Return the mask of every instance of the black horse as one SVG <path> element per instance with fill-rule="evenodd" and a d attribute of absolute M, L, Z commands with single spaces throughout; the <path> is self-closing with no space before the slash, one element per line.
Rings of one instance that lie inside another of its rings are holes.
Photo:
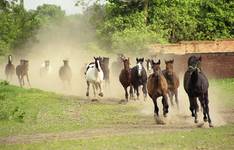
<path fill-rule="evenodd" d="M 145 58 L 136 58 L 137 65 L 131 69 L 131 82 L 134 89 L 134 92 L 138 93 L 137 94 L 137 99 L 139 99 L 139 86 L 143 86 L 142 90 L 144 94 L 144 98 L 146 98 L 147 94 L 146 86 L 147 82 L 147 74 L 145 69 L 143 65 L 144 59 Z"/>
<path fill-rule="evenodd" d="M 198 98 L 200 102 L 203 109 L 203 114 L 204 116 L 203 119 L 206 123 L 208 118 L 209 126 L 212 127 L 214 126 L 212 125 L 209 113 L 209 108 L 208 104 L 209 102 L 208 97 L 208 93 L 209 83 L 207 78 L 201 69 L 201 63 L 202 59 L 201 57 L 191 56 L 188 60 L 188 69 L 185 73 L 184 78 L 184 88 L 187 94 L 188 94 L 190 105 L 190 110 L 192 114 L 193 117 L 195 117 L 195 123 L 197 123 L 198 122 L 197 115 L 198 108 L 197 99 Z"/>

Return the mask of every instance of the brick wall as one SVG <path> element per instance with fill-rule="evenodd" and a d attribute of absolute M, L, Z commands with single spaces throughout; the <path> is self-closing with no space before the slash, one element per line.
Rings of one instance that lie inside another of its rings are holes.
<path fill-rule="evenodd" d="M 179 73 L 183 74 L 187 68 L 187 60 L 190 55 L 201 55 L 202 57 L 202 66 L 204 71 L 209 77 L 220 78 L 234 77 L 234 39 L 229 39 L 231 40 L 227 40 L 205 41 L 193 41 L 185 42 L 185 41 L 175 44 L 155 44 L 150 46 L 150 51 L 152 55 L 158 55 L 160 59 L 161 58 L 175 58 L 175 70 Z"/>
<path fill-rule="evenodd" d="M 191 41 L 187 42 L 183 41 L 179 43 L 175 44 L 154 44 L 150 46 L 150 52 L 153 53 L 170 53 L 179 54 L 194 53 L 198 53 L 217 52 L 234 52 L 234 39 L 229 39 L 231 40 L 225 40 L 207 41 Z"/>
<path fill-rule="evenodd" d="M 175 65 L 174 63 L 175 71 L 178 73 L 183 75 L 187 68 L 187 61 L 189 57 L 189 56 L 193 55 L 202 56 L 202 69 L 206 74 L 209 78 L 227 78 L 234 77 L 234 52 L 227 52 L 225 53 L 202 53 L 178 55 L 176 54 L 166 54 L 162 56 L 165 58 L 174 58 L 175 60 Z"/>

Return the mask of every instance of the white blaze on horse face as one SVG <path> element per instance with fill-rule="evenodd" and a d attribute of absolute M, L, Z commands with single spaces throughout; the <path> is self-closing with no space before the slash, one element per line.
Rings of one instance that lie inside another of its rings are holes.
<path fill-rule="evenodd" d="M 143 67 L 141 63 L 139 63 L 137 64 L 138 68 L 137 66 L 138 72 L 138 76 L 141 76 Z"/>

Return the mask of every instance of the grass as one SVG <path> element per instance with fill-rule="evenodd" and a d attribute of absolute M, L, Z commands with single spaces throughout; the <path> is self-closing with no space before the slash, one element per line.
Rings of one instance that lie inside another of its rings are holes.
<path fill-rule="evenodd" d="M 140 114 L 138 109 L 142 107 L 138 104 L 132 103 L 127 105 L 123 105 L 115 103 L 92 103 L 81 99 L 77 97 L 60 95 L 52 92 L 47 92 L 35 89 L 25 89 L 14 86 L 1 83 L 0 86 L 0 137 L 25 134 L 48 133 L 52 133 L 68 131 L 82 131 L 86 129 L 93 129 L 116 126 L 117 125 L 128 125 L 149 123 L 149 120 L 152 120 L 152 116 L 145 116 Z M 226 149 L 234 149 L 234 124 L 229 124 L 224 126 L 211 129 L 194 129 L 182 131 L 163 131 L 158 132 L 154 131 L 150 132 L 132 134 L 107 136 L 101 137 L 78 140 L 52 141 L 42 141 L 38 143 L 30 144 L 22 144 L 0 145 L 0 149 Z M 215 90 L 217 96 L 216 99 L 226 108 L 233 109 L 234 103 L 233 99 L 234 97 L 234 79 L 227 79 L 223 80 L 211 80 L 210 87 Z"/>
<path fill-rule="evenodd" d="M 78 130 L 88 128 L 96 128 L 108 126 L 115 124 L 143 122 L 147 118 L 140 116 L 137 112 L 138 107 L 134 105 L 129 105 L 107 104 L 85 102 L 75 97 L 58 95 L 54 93 L 50 92 L 45 92 L 40 90 L 34 89 L 23 89 L 15 86 L 9 85 L 1 85 L 0 88 L 1 92 L 0 97 L 0 111 L 5 115 L 1 118 L 0 123 L 0 137 L 4 136 L 22 134 L 31 134 L 43 132 L 50 132 L 67 131 Z M 23 114 L 23 118 L 19 119 L 13 116 L 16 114 L 14 112 L 17 107 Z"/>
<path fill-rule="evenodd" d="M 230 150 L 234 149 L 234 143 L 233 145 L 234 137 L 234 128 L 233 124 L 228 126 L 215 128 L 213 129 L 196 129 L 191 131 L 169 132 L 159 134 L 151 133 L 127 135 L 121 136 L 107 137 L 95 138 L 80 140 L 57 141 L 36 143 L 37 144 L 26 144 L 6 145 L 2 145 L 0 148 L 8 150 L 13 149 L 25 149 L 29 150 L 30 149 L 34 150 L 47 149 L 64 149 L 68 150 L 85 149 L 100 149 L 117 150 L 121 149 L 125 150 L 136 149 L 142 150 L 145 149 L 149 150 L 158 149 L 174 150 L 179 149 L 177 150 L 186 149 L 196 149 L 200 150 L 209 149 L 221 149 Z"/>

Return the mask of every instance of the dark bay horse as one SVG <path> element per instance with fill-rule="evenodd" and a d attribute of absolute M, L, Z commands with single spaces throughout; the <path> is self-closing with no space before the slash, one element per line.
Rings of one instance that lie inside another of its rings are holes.
<path fill-rule="evenodd" d="M 159 124 L 166 124 L 160 119 L 159 114 L 159 109 L 157 105 L 157 98 L 161 96 L 162 96 L 163 112 L 164 117 L 166 117 L 168 112 L 169 107 L 168 102 L 167 94 L 168 92 L 168 87 L 167 82 L 161 70 L 160 65 L 160 60 L 156 63 L 152 60 L 151 62 L 153 70 L 153 72 L 148 78 L 147 88 L 149 96 L 150 96 L 153 101 L 154 105 L 154 110 L 156 122 Z"/>
<path fill-rule="evenodd" d="M 139 87 L 142 86 L 143 86 L 142 89 L 144 96 L 144 100 L 147 96 L 147 91 L 146 87 L 147 81 L 147 74 L 145 69 L 143 65 L 144 61 L 144 58 L 136 58 L 136 61 L 137 65 L 131 69 L 131 82 L 134 89 L 134 93 L 135 91 L 137 95 L 137 99 L 139 99 Z"/>
<path fill-rule="evenodd" d="M 13 63 L 12 62 L 12 57 L 10 54 L 8 57 L 8 63 L 5 67 L 5 71 L 6 79 L 7 81 L 11 81 L 13 76 L 15 73 L 15 67 Z"/>
<path fill-rule="evenodd" d="M 185 73 L 184 78 L 184 88 L 189 98 L 190 106 L 190 110 L 192 114 L 192 115 L 195 119 L 194 122 L 196 123 L 198 122 L 197 115 L 198 108 L 197 99 L 198 98 L 200 102 L 203 109 L 203 118 L 204 122 L 209 122 L 209 126 L 212 127 L 213 127 L 210 117 L 209 112 L 209 108 L 208 104 L 209 102 L 208 97 L 208 93 L 209 83 L 207 78 L 201 69 L 201 63 L 202 59 L 201 57 L 191 56 L 188 60 L 188 69 Z"/>
<path fill-rule="evenodd" d="M 180 82 L 179 84 L 179 79 L 177 75 L 174 71 L 173 67 L 174 59 L 167 61 L 165 61 L 166 67 L 166 69 L 162 71 L 165 78 L 166 78 L 168 85 L 168 95 L 172 106 L 174 105 L 173 100 L 173 96 L 175 96 L 175 100 L 177 105 L 177 108 L 179 108 L 178 95 L 178 89 Z"/>
<path fill-rule="evenodd" d="M 127 88 L 130 87 L 130 97 L 133 97 L 133 91 L 131 83 L 131 71 L 129 57 L 128 59 L 124 58 L 122 59 L 124 66 L 124 67 L 121 72 L 119 76 L 119 80 L 121 84 L 124 88 L 125 92 L 125 98 L 127 102 L 128 100 L 128 96 L 129 96 Z"/>

